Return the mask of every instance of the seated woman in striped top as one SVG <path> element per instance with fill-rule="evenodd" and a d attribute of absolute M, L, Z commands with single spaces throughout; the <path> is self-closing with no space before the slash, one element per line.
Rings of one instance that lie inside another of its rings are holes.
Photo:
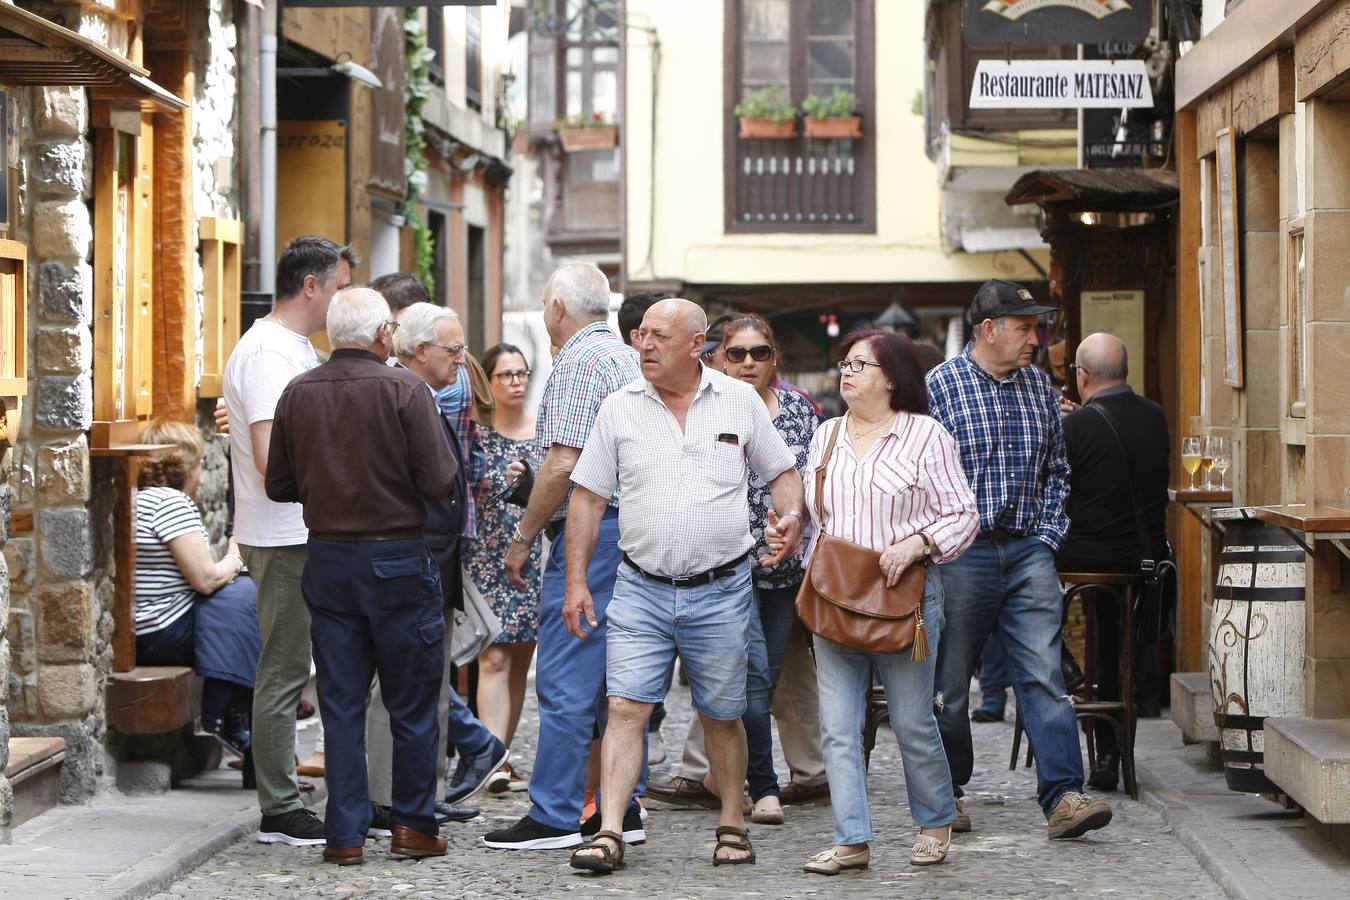
<path fill-rule="evenodd" d="M 134 619 L 136 630 L 136 657 L 138 665 L 193 666 L 203 678 L 201 725 L 229 751 L 245 759 L 250 749 L 250 724 L 254 677 L 262 644 L 256 612 L 256 586 L 248 576 L 239 577 L 244 564 L 232 537 L 226 555 L 216 560 L 194 498 L 202 477 L 204 440 L 192 424 L 157 419 L 143 427 L 141 442 L 171 447 L 145 458 L 140 466 L 135 507 L 136 562 Z"/>

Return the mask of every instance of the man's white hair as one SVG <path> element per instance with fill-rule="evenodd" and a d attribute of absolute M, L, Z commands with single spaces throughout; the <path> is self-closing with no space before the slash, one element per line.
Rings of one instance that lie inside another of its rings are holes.
<path fill-rule="evenodd" d="M 439 322 L 443 319 L 458 319 L 457 314 L 449 308 L 426 302 L 417 302 L 405 308 L 399 318 L 400 328 L 395 332 L 394 344 L 397 355 L 404 359 L 410 359 L 415 355 L 418 345 L 437 343 L 437 330 Z"/>
<path fill-rule="evenodd" d="M 376 343 L 379 328 L 393 317 L 390 308 L 381 294 L 370 288 L 358 287 L 340 291 L 331 302 L 327 315 L 327 333 L 331 345 L 369 347 Z"/>
<path fill-rule="evenodd" d="M 551 297 L 560 300 L 569 315 L 579 319 L 592 320 L 608 317 L 610 303 L 610 291 L 609 280 L 598 267 L 587 263 L 569 263 L 558 268 L 551 275 L 548 282 Z"/>

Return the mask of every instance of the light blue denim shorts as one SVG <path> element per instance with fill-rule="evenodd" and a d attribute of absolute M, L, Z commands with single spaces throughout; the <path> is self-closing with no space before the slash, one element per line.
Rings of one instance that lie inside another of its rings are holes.
<path fill-rule="evenodd" d="M 624 562 L 619 567 L 613 597 L 608 607 L 607 670 L 607 694 L 650 704 L 661 702 L 669 689 L 677 651 L 688 675 L 694 710 L 712 719 L 729 721 L 740 718 L 746 710 L 747 640 L 753 604 L 750 559 L 743 559 L 733 573 L 693 588 L 676 587 L 649 579 Z"/>

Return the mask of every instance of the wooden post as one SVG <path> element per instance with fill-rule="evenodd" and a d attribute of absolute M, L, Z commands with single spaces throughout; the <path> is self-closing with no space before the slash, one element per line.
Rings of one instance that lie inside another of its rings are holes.
<path fill-rule="evenodd" d="M 135 495 L 138 478 L 138 462 L 135 456 L 122 456 L 114 460 L 116 497 L 113 520 L 113 544 L 117 557 L 114 580 L 113 636 L 113 672 L 126 672 L 136 667 L 134 611 L 136 555 L 135 550 Z"/>
<path fill-rule="evenodd" d="M 1176 354 L 1177 360 L 1177 414 L 1172 439 L 1174 484 L 1182 484 L 1185 478 L 1179 459 L 1180 436 L 1188 434 L 1190 418 L 1200 414 L 1202 341 L 1198 255 L 1201 237 L 1200 165 L 1197 156 L 1196 111 L 1191 109 L 1178 111 L 1174 122 L 1180 191 L 1177 268 Z M 1178 571 L 1177 670 L 1183 672 L 1203 671 L 1207 664 L 1204 652 L 1207 636 L 1201 633 L 1202 584 L 1208 573 L 1203 569 L 1201 551 L 1202 529 L 1196 518 L 1174 503 L 1170 510 Z"/>

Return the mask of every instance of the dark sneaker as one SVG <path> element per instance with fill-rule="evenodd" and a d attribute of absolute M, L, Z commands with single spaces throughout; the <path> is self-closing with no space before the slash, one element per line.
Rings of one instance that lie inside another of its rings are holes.
<path fill-rule="evenodd" d="M 579 830 L 568 830 L 552 828 L 534 820 L 527 815 L 510 828 L 489 833 L 483 837 L 483 844 L 492 849 L 533 850 L 562 849 L 575 847 L 582 843 L 582 837 Z"/>
<path fill-rule="evenodd" d="M 443 801 L 449 804 L 454 805 L 480 791 L 509 757 L 509 750 L 501 741 L 494 736 L 486 748 L 473 756 L 460 756 Z"/>
<path fill-rule="evenodd" d="M 371 822 L 367 832 L 368 837 L 387 838 L 391 837 L 393 828 L 391 807 L 371 802 L 372 814 Z"/>
<path fill-rule="evenodd" d="M 251 747 L 251 731 L 250 716 L 246 714 L 231 714 L 226 716 L 211 733 L 215 739 L 219 743 L 230 753 L 238 758 L 243 759 Z"/>
<path fill-rule="evenodd" d="M 971 721 L 977 723 L 991 723 L 1004 721 L 1004 714 L 1003 710 L 988 710 L 982 707 L 975 710 L 971 715 Z"/>
<path fill-rule="evenodd" d="M 256 837 L 257 842 L 267 844 L 282 843 L 292 846 L 314 846 L 326 844 L 325 824 L 311 811 L 303 807 L 277 815 L 263 815 Z"/>
<path fill-rule="evenodd" d="M 1068 793 L 1063 796 L 1048 820 L 1048 835 L 1050 839 L 1067 839 L 1079 837 L 1089 831 L 1101 828 L 1110 823 L 1113 814 L 1110 805 L 1104 800 L 1094 799 L 1083 793 Z"/>
<path fill-rule="evenodd" d="M 435 807 L 435 818 L 438 825 L 450 822 L 461 822 L 470 820 L 477 817 L 481 811 L 475 807 L 462 807 L 443 802 L 436 802 Z"/>
<path fill-rule="evenodd" d="M 638 844 L 645 843 L 646 836 L 642 809 L 635 804 L 630 804 L 624 815 L 622 836 L 626 844 Z M 580 832 L 583 838 L 590 840 L 601 829 L 601 814 L 597 811 L 580 826 Z"/>

